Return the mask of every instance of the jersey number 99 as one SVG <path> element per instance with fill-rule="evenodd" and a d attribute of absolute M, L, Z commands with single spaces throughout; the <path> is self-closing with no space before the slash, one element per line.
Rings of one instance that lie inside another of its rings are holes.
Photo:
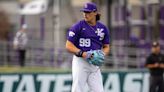
<path fill-rule="evenodd" d="M 80 38 L 79 42 L 80 40 L 80 44 L 78 44 L 82 47 L 90 47 L 91 45 L 91 40 L 89 39 Z"/>

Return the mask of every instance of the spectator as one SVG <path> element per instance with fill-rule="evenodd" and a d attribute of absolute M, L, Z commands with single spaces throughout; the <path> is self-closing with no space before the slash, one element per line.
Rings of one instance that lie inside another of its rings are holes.
<path fill-rule="evenodd" d="M 28 39 L 27 36 L 26 32 L 27 26 L 26 24 L 23 24 L 21 28 L 16 34 L 14 38 L 13 45 L 14 45 L 14 49 L 18 52 L 18 56 L 19 60 L 18 58 L 20 66 L 23 67 L 25 66 L 25 61 L 26 51 L 26 47 Z"/>

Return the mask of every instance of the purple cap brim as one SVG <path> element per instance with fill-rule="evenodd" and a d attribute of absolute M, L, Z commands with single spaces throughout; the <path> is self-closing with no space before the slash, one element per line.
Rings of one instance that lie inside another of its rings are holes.
<path fill-rule="evenodd" d="M 79 11 L 84 12 L 86 11 L 87 12 L 92 12 L 92 10 L 86 9 L 82 9 Z"/>

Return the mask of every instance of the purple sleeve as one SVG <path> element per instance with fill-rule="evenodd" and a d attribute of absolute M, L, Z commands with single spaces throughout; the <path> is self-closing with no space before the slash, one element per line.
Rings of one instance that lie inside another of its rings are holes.
<path fill-rule="evenodd" d="M 110 38 L 109 31 L 106 27 L 104 28 L 106 33 L 105 34 L 103 41 L 103 44 L 110 44 Z"/>
<path fill-rule="evenodd" d="M 77 41 L 80 29 L 80 25 L 79 22 L 75 24 L 68 30 L 67 36 L 67 40 L 68 40 L 75 44 Z"/>

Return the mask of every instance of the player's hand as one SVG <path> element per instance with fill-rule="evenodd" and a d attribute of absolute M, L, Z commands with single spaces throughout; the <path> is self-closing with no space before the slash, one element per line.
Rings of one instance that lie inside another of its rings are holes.
<path fill-rule="evenodd" d="M 87 60 L 88 63 L 91 64 L 93 63 L 89 60 L 93 57 L 93 53 L 90 51 L 86 51 L 88 52 L 83 52 L 83 53 L 82 57 Z"/>
<path fill-rule="evenodd" d="M 85 58 L 87 57 L 87 53 L 85 52 L 83 52 L 82 57 Z"/>

